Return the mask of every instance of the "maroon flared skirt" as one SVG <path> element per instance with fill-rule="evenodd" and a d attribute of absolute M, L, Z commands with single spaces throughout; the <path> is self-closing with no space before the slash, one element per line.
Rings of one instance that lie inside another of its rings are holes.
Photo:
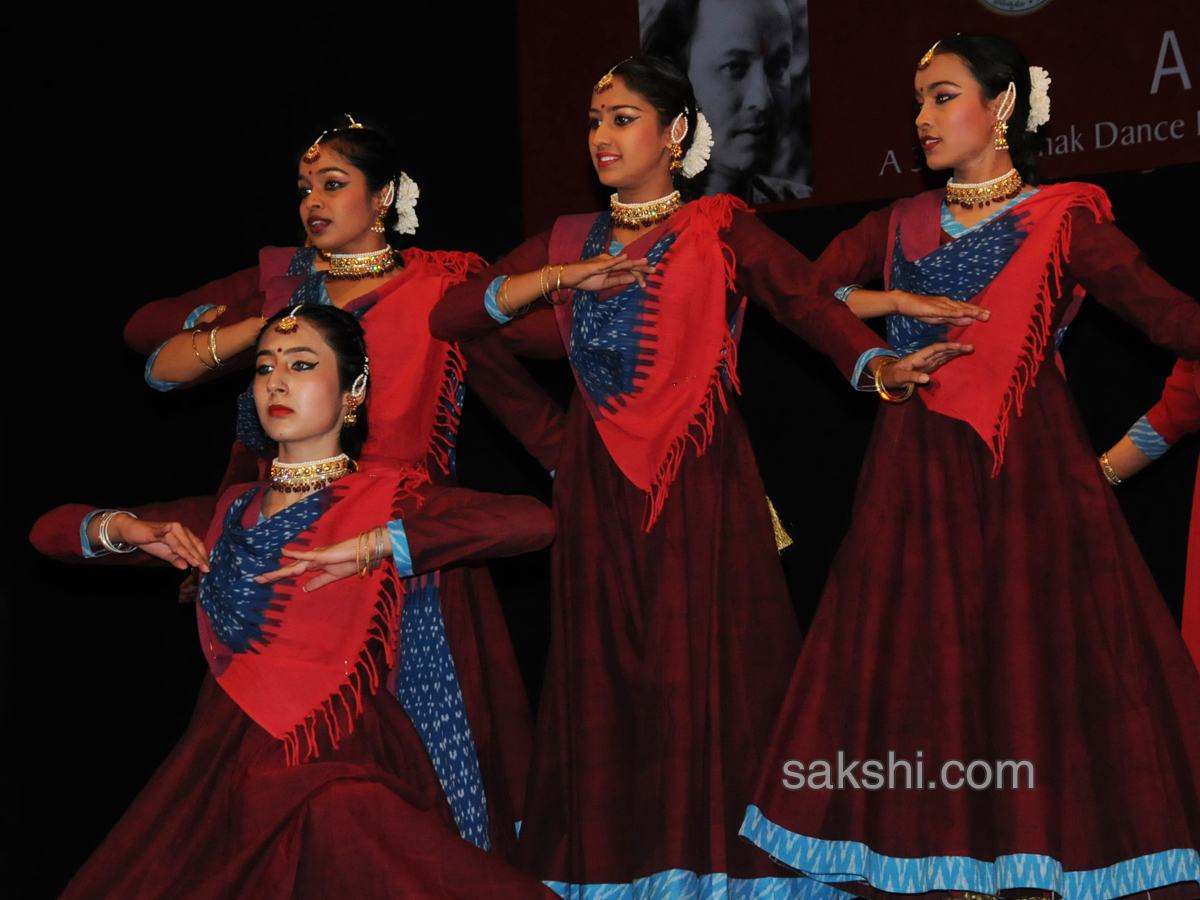
<path fill-rule="evenodd" d="M 364 711 L 336 748 L 323 742 L 318 757 L 298 765 L 286 766 L 283 746 L 242 712 L 209 675 L 205 678 L 188 731 L 120 821 L 64 891 L 66 900 L 98 897 L 245 900 L 249 898 L 333 898 L 548 896 L 541 884 L 459 837 L 454 821 L 418 735 L 396 701 L 385 694 L 363 694 Z"/>
<path fill-rule="evenodd" d="M 564 893 L 577 893 L 579 885 L 626 884 L 643 879 L 698 880 L 701 892 L 723 880 L 782 874 L 736 834 L 801 642 L 777 552 L 764 488 L 738 411 L 717 412 L 711 444 L 700 458 L 688 451 L 660 516 L 648 534 L 643 529 L 647 496 L 628 481 L 611 459 L 583 403 L 576 396 L 571 406 L 553 497 L 559 534 L 553 547 L 553 595 L 551 647 L 535 736 L 533 768 L 518 856 L 522 868 Z M 653 883 L 639 889 L 654 895 Z"/>
<path fill-rule="evenodd" d="M 993 457 L 980 437 L 960 421 L 931 412 L 919 401 L 881 410 L 860 481 L 852 526 L 841 548 L 791 685 L 743 833 L 792 868 L 865 895 L 969 890 L 981 893 L 1037 888 L 1096 900 L 1173 885 L 1163 895 L 1196 895 L 1200 839 L 1200 678 L 1124 520 L 1111 487 L 1104 479 L 1062 375 L 1046 364 L 1025 396 L 1023 414 L 1013 415 L 1002 470 L 992 478 Z M 884 784 L 866 787 L 864 763 L 879 760 Z"/>

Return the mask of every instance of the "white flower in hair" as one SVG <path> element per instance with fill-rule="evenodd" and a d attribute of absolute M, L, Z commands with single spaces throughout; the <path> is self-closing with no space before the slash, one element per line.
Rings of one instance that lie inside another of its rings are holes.
<path fill-rule="evenodd" d="M 1031 66 L 1029 70 L 1031 83 L 1030 110 L 1027 122 L 1027 131 L 1032 132 L 1050 120 L 1050 100 L 1048 92 L 1051 81 L 1047 70 L 1038 66 Z"/>
<path fill-rule="evenodd" d="M 415 208 L 419 194 L 419 186 L 407 174 L 402 172 L 398 178 L 395 202 L 395 208 L 397 212 L 397 221 L 393 228 L 398 232 L 404 234 L 415 234 L 418 224 Z"/>
<path fill-rule="evenodd" d="M 682 160 L 682 175 L 690 180 L 704 170 L 710 157 L 712 148 L 714 144 L 713 133 L 710 125 L 702 112 L 697 112 L 696 128 L 692 146 Z"/>

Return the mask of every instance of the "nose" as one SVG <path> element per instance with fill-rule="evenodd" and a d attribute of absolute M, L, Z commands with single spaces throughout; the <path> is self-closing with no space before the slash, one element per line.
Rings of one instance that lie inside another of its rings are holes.
<path fill-rule="evenodd" d="M 931 123 L 928 104 L 923 101 L 918 101 L 917 113 L 915 119 L 915 124 L 918 129 L 930 127 Z"/>
<path fill-rule="evenodd" d="M 752 63 L 744 79 L 745 89 L 743 96 L 743 109 L 768 109 L 772 104 L 773 98 L 771 93 L 769 79 L 766 71 L 765 60 L 759 58 Z"/>
<path fill-rule="evenodd" d="M 267 378 L 266 384 L 266 388 L 269 394 L 283 394 L 287 392 L 286 366 L 276 364 L 272 369 Z"/>

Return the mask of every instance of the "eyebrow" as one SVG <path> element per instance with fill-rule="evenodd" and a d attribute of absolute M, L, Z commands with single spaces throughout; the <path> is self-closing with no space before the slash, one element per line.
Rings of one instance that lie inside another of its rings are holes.
<path fill-rule="evenodd" d="M 314 349 L 308 347 L 300 346 L 298 347 L 292 347 L 283 351 L 284 355 L 292 354 L 302 352 L 314 353 L 314 355 L 318 355 Z M 265 348 L 258 351 L 256 357 L 264 355 L 274 355 L 275 351 Z"/>

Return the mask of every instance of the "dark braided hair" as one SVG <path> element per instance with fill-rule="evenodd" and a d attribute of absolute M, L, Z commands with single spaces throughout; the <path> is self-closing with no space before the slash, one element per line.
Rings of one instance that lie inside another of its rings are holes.
<path fill-rule="evenodd" d="M 337 358 L 339 388 L 344 391 L 351 391 L 354 381 L 363 373 L 367 358 L 364 330 L 356 317 L 334 306 L 321 304 L 304 304 L 281 310 L 267 320 L 260 333 L 259 341 L 272 330 L 279 321 L 294 311 L 296 318 L 306 320 L 318 330 Z M 342 450 L 353 459 L 357 459 L 368 436 L 367 403 L 365 398 L 356 410 L 357 422 L 353 425 L 343 425 L 340 437 Z"/>
<path fill-rule="evenodd" d="M 1037 184 L 1036 160 L 1038 144 L 1036 134 L 1026 130 L 1030 109 L 1031 83 L 1028 64 L 1022 51 L 1008 39 L 994 35 L 972 34 L 958 34 L 941 40 L 934 51 L 935 55 L 953 54 L 962 59 L 981 88 L 985 99 L 992 100 L 1008 89 L 1010 81 L 1015 85 L 1015 106 L 1008 121 L 1007 139 L 1011 160 L 1026 184 Z"/>

